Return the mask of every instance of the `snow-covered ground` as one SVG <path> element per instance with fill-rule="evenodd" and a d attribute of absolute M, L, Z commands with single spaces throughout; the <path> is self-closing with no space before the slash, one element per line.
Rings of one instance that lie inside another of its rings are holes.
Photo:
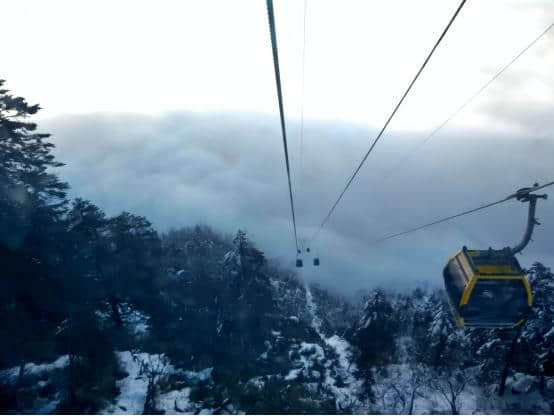
<path fill-rule="evenodd" d="M 145 353 L 133 353 L 129 351 L 125 351 L 116 353 L 121 365 L 129 375 L 116 383 L 121 393 L 115 398 L 115 403 L 105 409 L 105 413 L 128 414 L 138 414 L 143 412 L 145 403 L 148 385 L 148 378 L 143 364 L 148 362 L 158 365 L 162 365 L 162 357 Z"/>
<path fill-rule="evenodd" d="M 323 349 L 319 344 L 302 342 L 299 346 L 298 344 L 292 346 L 292 348 L 289 352 L 289 357 L 298 356 L 298 359 L 294 360 L 295 368 L 291 369 L 284 379 L 288 381 L 295 380 L 301 375 L 306 379 L 313 378 L 317 379 L 321 376 L 320 372 L 315 369 L 314 367 L 326 365 L 325 360 L 325 354 Z"/>
<path fill-rule="evenodd" d="M 426 379 L 427 375 L 419 373 L 423 368 L 414 367 L 409 364 L 389 364 L 384 371 L 374 372 L 374 384 L 373 389 L 376 400 L 376 406 L 379 412 L 397 414 L 408 414 L 412 405 L 412 414 L 451 413 L 450 405 L 439 392 L 430 388 Z M 476 410 L 475 390 L 469 386 L 458 396 L 457 407 L 461 414 L 473 414 Z"/>
<path fill-rule="evenodd" d="M 24 377 L 29 378 L 33 378 L 36 382 L 28 388 L 39 390 L 52 385 L 52 373 L 58 370 L 63 370 L 69 363 L 69 359 L 68 355 L 62 355 L 52 362 L 40 364 L 30 363 L 26 363 L 24 367 Z M 29 407 L 28 412 L 44 414 L 55 412 L 61 401 L 61 396 L 60 392 L 55 390 L 48 394 L 43 395 L 37 394 L 32 403 L 26 403 Z M 20 367 L 16 366 L 2 370 L 0 370 L 0 381 L 3 383 L 12 384 L 16 383 L 19 375 Z"/>
<path fill-rule="evenodd" d="M 26 363 L 24 369 L 24 376 L 33 375 L 39 375 L 45 373 L 50 372 L 56 369 L 60 369 L 64 368 L 68 365 L 69 361 L 68 355 L 63 355 L 58 358 L 54 362 L 42 364 Z M 0 370 L 0 378 L 5 382 L 11 383 L 15 382 L 19 374 L 20 367 L 18 366 L 10 368 L 4 370 Z"/>
<path fill-rule="evenodd" d="M 485 389 L 478 389 L 478 397 L 476 404 L 477 412 L 493 414 L 498 413 L 506 413 L 507 409 L 512 413 L 524 413 L 552 414 L 552 409 L 545 397 L 540 394 L 537 383 L 538 381 L 536 377 L 520 373 L 515 373 L 508 377 L 504 396 L 500 397 L 496 394 L 497 385 L 489 386 Z"/>
<path fill-rule="evenodd" d="M 325 365 L 325 374 L 324 385 L 333 393 L 337 410 L 348 409 L 359 409 L 362 405 L 359 400 L 360 392 L 363 381 L 356 378 L 354 374 L 356 373 L 357 367 L 353 360 L 352 347 L 345 339 L 335 334 L 328 338 L 322 330 L 322 320 L 318 317 L 317 310 L 309 285 L 306 285 L 306 303 L 308 311 L 312 319 L 312 326 L 326 346 L 334 353 L 332 358 L 337 361 L 337 365 L 331 366 L 332 361 L 328 359 Z M 324 349 L 320 347 L 322 354 Z"/>
<path fill-rule="evenodd" d="M 413 395 L 413 414 L 447 414 L 451 413 L 450 405 L 444 396 L 438 391 L 430 386 L 429 374 L 420 373 L 426 369 L 405 363 L 388 365 L 384 371 L 374 373 L 374 379 L 375 383 L 373 387 L 376 399 L 376 410 L 383 413 L 397 414 L 408 413 Z M 468 384 L 459 395 L 456 404 L 457 409 L 460 414 L 495 414 L 511 412 L 518 408 L 521 413 L 528 413 L 551 414 L 550 405 L 538 391 L 535 377 L 517 373 L 508 378 L 506 392 L 501 398 L 497 394 L 497 385 L 481 386 L 474 383 Z M 477 367 L 474 372 L 479 371 Z"/>
<path fill-rule="evenodd" d="M 149 323 L 150 317 L 145 313 L 137 309 L 135 309 L 127 303 L 123 303 L 118 306 L 124 326 L 129 332 L 139 338 L 143 337 L 147 335 L 150 327 Z M 105 304 L 103 308 L 94 312 L 100 325 L 104 326 L 112 320 L 111 309 L 109 305 Z"/>
<path fill-rule="evenodd" d="M 181 390 L 175 390 L 159 395 L 156 399 L 156 404 L 158 409 L 163 409 L 168 414 L 188 414 L 196 412 L 196 406 L 191 402 L 190 397 L 191 388 L 187 387 Z"/>
<path fill-rule="evenodd" d="M 361 403 L 359 400 L 362 381 L 356 378 L 357 367 L 353 360 L 352 347 L 346 340 L 338 335 L 327 337 L 322 329 L 323 323 L 317 312 L 317 307 L 309 287 L 306 285 L 306 305 L 312 320 L 312 326 L 323 342 L 323 357 L 319 354 L 308 357 L 310 360 L 302 362 L 302 366 L 292 370 L 287 377 L 291 379 L 312 366 L 314 361 L 325 362 L 325 380 L 323 384 L 332 392 L 336 399 L 337 410 L 341 410 L 344 406 L 349 405 L 348 410 L 366 412 L 370 410 L 383 413 L 398 414 L 407 413 L 411 410 L 413 414 L 451 413 L 450 402 L 437 388 L 433 388 L 425 368 L 405 362 L 408 356 L 407 352 L 411 339 L 398 339 L 398 348 L 400 355 L 400 363 L 388 365 L 383 371 L 375 371 L 373 388 L 375 404 Z M 459 414 L 492 414 L 503 413 L 509 410 L 518 409 L 523 413 L 551 413 L 551 406 L 538 391 L 536 377 L 516 373 L 508 378 L 506 392 L 502 398 L 497 395 L 497 386 L 482 386 L 470 381 L 457 396 L 456 405 Z M 474 379 L 478 368 L 466 369 L 470 380 Z M 339 388 L 337 378 L 341 381 Z"/>
<path fill-rule="evenodd" d="M 207 368 L 198 372 L 177 370 L 170 364 L 168 359 L 162 354 L 151 354 L 140 352 L 123 351 L 116 353 L 121 365 L 128 375 L 117 382 L 120 393 L 112 404 L 105 409 L 103 413 L 118 414 L 140 414 L 144 411 L 149 381 L 154 375 L 156 383 L 162 377 L 174 374 L 181 374 L 192 384 L 197 382 L 211 380 L 213 368 Z M 169 414 L 213 413 L 213 409 L 204 408 L 199 404 L 190 400 L 191 387 L 187 386 L 181 389 L 155 394 L 155 408 Z"/>
<path fill-rule="evenodd" d="M 269 330 L 266 351 L 257 359 L 268 360 L 272 354 L 284 345 L 292 366 L 280 373 L 253 377 L 246 383 L 260 390 L 271 380 L 284 380 L 290 383 L 302 383 L 314 396 L 334 400 L 337 411 L 401 414 L 411 412 L 415 414 L 450 413 L 451 409 L 447 399 L 436 388 L 432 388 L 429 372 L 418 364 L 409 361 L 412 338 L 408 337 L 398 339 L 399 362 L 374 372 L 373 389 L 375 403 L 361 402 L 363 380 L 359 378 L 353 348 L 347 340 L 336 334 L 328 336 L 310 288 L 306 286 L 305 292 L 301 296 L 302 311 L 296 311 L 305 323 L 307 318 L 317 336 L 310 330 L 309 342 L 287 337 L 286 327 Z M 112 414 L 138 414 L 143 413 L 150 380 L 159 381 L 171 375 L 178 380 L 160 384 L 153 399 L 155 408 L 168 414 L 210 414 L 218 411 L 238 413 L 238 409 L 230 403 L 223 409 L 215 409 L 204 403 L 193 401 L 196 386 L 206 384 L 213 386 L 213 367 L 197 371 L 174 368 L 164 354 L 153 354 L 137 351 L 122 351 L 116 353 L 122 369 L 128 374 L 117 382 L 119 393 L 112 403 L 101 412 Z M 538 391 L 537 378 L 516 372 L 508 378 L 506 392 L 502 398 L 496 394 L 497 386 L 481 386 L 472 381 L 460 393 L 456 405 L 461 414 L 494 414 L 510 412 L 551 414 L 551 408 L 548 402 Z M 25 374 L 41 387 L 51 384 L 58 389 L 60 380 L 67 376 L 59 371 L 67 367 L 69 359 L 66 354 L 49 363 L 25 363 Z M 37 397 L 32 409 L 39 414 L 55 412 L 63 394 L 55 391 L 47 397 Z M 19 366 L 0 370 L 0 380 L 14 384 L 19 374 Z M 148 325 L 148 318 L 144 315 L 127 313 L 133 317 L 129 322 L 130 326 Z M 296 324 L 300 321 L 297 316 L 286 314 L 282 319 Z M 554 391 L 554 379 L 546 379 L 548 389 Z"/>

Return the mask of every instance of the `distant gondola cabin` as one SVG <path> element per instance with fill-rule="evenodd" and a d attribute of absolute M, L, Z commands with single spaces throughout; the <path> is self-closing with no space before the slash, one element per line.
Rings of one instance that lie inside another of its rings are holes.
<path fill-rule="evenodd" d="M 449 260 L 443 271 L 446 289 L 454 317 L 460 327 L 510 328 L 522 324 L 532 308 L 532 292 L 528 281 L 515 256 L 510 253 L 492 250 L 469 250 L 464 248 Z"/>

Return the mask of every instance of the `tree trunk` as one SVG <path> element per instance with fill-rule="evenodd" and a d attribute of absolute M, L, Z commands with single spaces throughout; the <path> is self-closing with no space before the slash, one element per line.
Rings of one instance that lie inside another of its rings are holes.
<path fill-rule="evenodd" d="M 459 414 L 456 407 L 454 402 L 452 402 L 450 403 L 451 407 L 451 414 L 456 415 L 458 415 Z"/>
<path fill-rule="evenodd" d="M 73 353 L 69 353 L 69 362 L 68 369 L 69 373 L 68 388 L 68 405 L 69 409 L 73 409 L 77 400 L 76 399 L 75 385 L 76 383 L 74 371 L 76 357 Z"/>
<path fill-rule="evenodd" d="M 155 396 L 156 390 L 155 377 L 149 377 L 149 378 L 143 411 L 143 414 L 147 415 L 148 414 L 154 414 L 159 413 L 155 407 Z"/>
<path fill-rule="evenodd" d="M 412 415 L 413 411 L 414 401 L 415 401 L 416 389 L 413 389 L 412 391 L 409 408 L 408 414 L 411 415 Z"/>
<path fill-rule="evenodd" d="M 450 386 L 451 392 L 451 400 L 450 402 L 451 412 L 454 416 L 455 415 L 459 414 L 458 410 L 456 407 L 456 396 L 452 389 L 452 386 Z"/>
<path fill-rule="evenodd" d="M 541 374 L 539 378 L 539 389 L 540 393 L 544 395 L 546 391 L 546 378 L 544 372 L 541 372 Z"/>
<path fill-rule="evenodd" d="M 513 339 L 509 350 L 506 356 L 505 363 L 501 376 L 498 395 L 503 396 L 505 391 L 505 387 L 507 378 L 513 359 L 518 339 L 521 332 L 522 326 L 520 325 Z"/>
<path fill-rule="evenodd" d="M 119 310 L 119 306 L 115 296 L 110 296 L 108 299 L 109 304 L 111 308 L 111 315 L 113 320 L 117 327 L 122 327 L 123 323 L 120 311 Z"/>
<path fill-rule="evenodd" d="M 17 380 L 13 390 L 13 393 L 15 401 L 17 412 L 18 413 L 22 413 L 23 407 L 22 403 L 21 403 L 19 391 L 23 383 L 23 380 L 25 368 L 25 359 L 22 359 L 20 364 L 19 369 Z"/>
<path fill-rule="evenodd" d="M 21 385 L 22 385 L 25 367 L 26 364 L 24 359 L 23 358 L 20 364 L 17 381 L 16 383 L 16 387 L 18 390 Z"/>

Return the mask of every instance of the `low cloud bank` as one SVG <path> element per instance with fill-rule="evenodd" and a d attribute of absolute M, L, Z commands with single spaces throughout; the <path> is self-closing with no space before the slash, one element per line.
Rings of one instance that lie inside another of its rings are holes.
<path fill-rule="evenodd" d="M 517 188 L 554 179 L 552 160 L 554 141 L 545 135 L 534 132 L 512 136 L 506 133 L 447 129 L 398 166 L 404 154 L 425 138 L 426 132 L 387 133 L 368 160 L 312 249 L 321 258 L 322 266 L 317 269 L 310 266 L 311 258 L 304 259 L 308 266 L 299 272 L 307 278 L 348 293 L 377 285 L 398 288 L 418 282 L 441 284 L 441 270 L 446 259 L 463 245 L 473 248 L 503 247 L 517 243 L 524 228 L 527 213 L 524 204 L 513 202 L 400 238 L 372 246 L 376 238 L 503 198 Z M 148 217 L 161 232 L 177 226 L 205 223 L 226 233 L 244 227 L 268 254 L 292 265 L 294 250 L 281 138 L 276 117 L 252 114 L 173 113 L 157 117 L 129 114 L 98 114 L 59 117 L 42 121 L 40 129 L 53 133 L 56 157 L 67 164 L 58 173 L 72 185 L 72 195 L 93 200 L 110 215 L 125 210 Z M 300 237 L 304 239 L 311 236 L 367 149 L 374 132 L 362 126 L 327 122 L 307 122 L 301 161 L 298 124 L 289 122 L 293 177 Z M 524 267 L 537 260 L 553 265 L 554 204 L 550 201 L 539 201 L 538 216 L 544 224 L 537 228 L 534 240 L 520 259 Z M 534 124 L 551 122 L 540 117 L 533 119 Z"/>

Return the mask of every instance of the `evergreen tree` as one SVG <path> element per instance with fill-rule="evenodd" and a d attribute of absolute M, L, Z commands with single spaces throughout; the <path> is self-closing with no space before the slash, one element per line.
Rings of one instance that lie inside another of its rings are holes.
<path fill-rule="evenodd" d="M 53 332 L 64 315 L 61 299 L 63 283 L 55 271 L 61 260 L 60 247 L 64 224 L 63 217 L 66 208 L 65 193 L 67 186 L 48 170 L 61 166 L 51 153 L 53 145 L 46 140 L 50 135 L 36 132 L 37 126 L 26 119 L 39 111 L 39 105 L 29 105 L 24 98 L 11 95 L 3 86 L 5 82 L 0 79 L 0 269 L 0 335 L 2 339 L 11 341 L 0 349 L 0 364 L 20 363 L 20 371 L 14 394 L 17 400 L 19 388 L 25 374 L 25 363 L 32 359 L 48 359 L 53 353 Z"/>
<path fill-rule="evenodd" d="M 388 363 L 394 357 L 396 348 L 395 338 L 397 334 L 398 326 L 398 322 L 393 319 L 395 315 L 389 294 L 379 288 L 371 292 L 365 303 L 361 319 L 357 323 L 352 337 L 354 344 L 361 350 L 360 361 L 360 368 L 367 368 Z"/>
<path fill-rule="evenodd" d="M 60 181 L 56 175 L 47 170 L 64 165 L 56 160 L 51 152 L 54 145 L 46 140 L 50 135 L 36 132 L 37 124 L 27 121 L 27 118 L 37 113 L 41 107 L 37 105 L 29 105 L 24 98 L 11 95 L 3 86 L 5 81 L 0 79 L 0 242 L 11 249 L 24 248 L 28 251 L 39 249 L 51 230 L 53 219 L 57 219 L 65 211 L 65 192 L 68 188 L 67 184 Z"/>
<path fill-rule="evenodd" d="M 126 302 L 140 309 L 156 308 L 156 297 L 158 293 L 158 280 L 161 267 L 161 242 L 157 233 L 146 218 L 125 212 L 107 221 L 106 244 L 101 252 L 102 274 L 102 281 L 105 298 L 110 306 L 113 320 L 116 325 L 121 327 L 122 319 L 120 307 L 122 303 Z"/>
<path fill-rule="evenodd" d="M 59 303 L 51 301 L 64 292 L 59 287 L 61 283 L 55 274 L 55 269 L 60 261 L 60 239 L 56 237 L 63 231 L 63 216 L 65 208 L 65 192 L 68 186 L 47 170 L 63 165 L 56 161 L 51 153 L 53 145 L 45 140 L 50 136 L 36 132 L 37 125 L 26 120 L 40 110 L 39 105 L 30 105 L 21 97 L 11 95 L 3 86 L 5 82 L 0 79 L 0 259 L 2 270 L 0 281 L 0 298 L 3 308 L 0 319 L 5 324 L 1 328 L 12 328 L 16 347 L 12 353 L 24 360 L 35 354 L 40 354 L 42 341 L 46 332 L 59 320 Z"/>
<path fill-rule="evenodd" d="M 520 368 L 541 378 L 541 385 L 544 389 L 545 377 L 554 377 L 554 275 L 550 269 L 539 263 L 535 263 L 528 272 L 528 274 L 533 291 L 534 296 L 532 313 L 523 327 L 520 339 L 520 359 L 518 364 L 524 368 Z"/>

